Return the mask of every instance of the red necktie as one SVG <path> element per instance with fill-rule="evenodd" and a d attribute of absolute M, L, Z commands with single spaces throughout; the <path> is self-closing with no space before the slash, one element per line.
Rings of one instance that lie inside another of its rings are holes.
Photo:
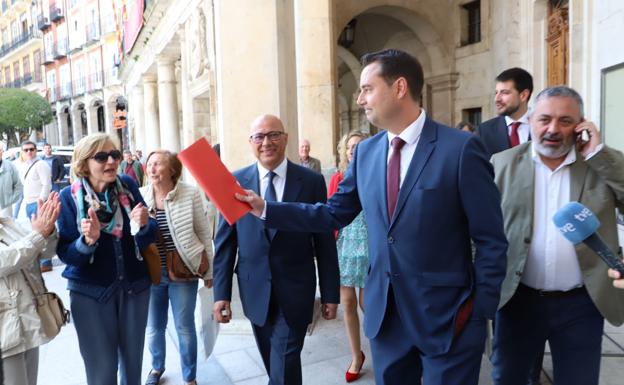
<path fill-rule="evenodd" d="M 518 129 L 521 124 L 521 122 L 514 122 L 512 123 L 511 124 L 511 132 L 509 137 L 510 143 L 510 147 L 514 147 L 520 144 L 520 141 L 518 133 Z"/>
<path fill-rule="evenodd" d="M 400 159 L 401 155 L 400 153 L 401 149 L 406 142 L 397 136 L 391 142 L 392 152 L 387 168 L 387 204 L 389 220 L 391 220 L 396 207 L 400 185 Z"/>

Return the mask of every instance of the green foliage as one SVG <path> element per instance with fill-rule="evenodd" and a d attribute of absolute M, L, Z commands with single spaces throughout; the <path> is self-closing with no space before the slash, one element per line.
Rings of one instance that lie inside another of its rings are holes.
<path fill-rule="evenodd" d="M 16 132 L 22 137 L 27 136 L 31 129 L 42 129 L 44 125 L 50 123 L 53 118 L 52 111 L 50 106 L 46 99 L 35 93 L 23 89 L 9 88 L 0 88 L 0 134 L 7 137 L 10 143 L 14 140 L 18 141 L 16 137 Z"/>

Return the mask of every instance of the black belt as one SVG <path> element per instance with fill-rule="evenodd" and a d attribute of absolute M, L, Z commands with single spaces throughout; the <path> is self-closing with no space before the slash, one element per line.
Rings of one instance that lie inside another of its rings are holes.
<path fill-rule="evenodd" d="M 544 297 L 559 298 L 563 297 L 567 297 L 580 294 L 586 291 L 584 286 L 579 287 L 566 291 L 548 291 L 536 289 L 530 287 L 520 283 L 518 289 L 530 294 L 537 296 Z"/>

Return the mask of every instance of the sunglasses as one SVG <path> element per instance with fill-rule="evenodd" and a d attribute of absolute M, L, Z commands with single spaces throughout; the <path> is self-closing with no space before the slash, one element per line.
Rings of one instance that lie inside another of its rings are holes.
<path fill-rule="evenodd" d="M 22 151 L 27 152 L 32 152 L 36 151 L 36 148 L 23 148 Z"/>
<path fill-rule="evenodd" d="M 113 150 L 109 152 L 97 152 L 90 158 L 101 164 L 103 164 L 107 162 L 109 157 L 110 157 L 115 161 L 119 161 L 122 157 L 122 153 L 118 150 Z"/>

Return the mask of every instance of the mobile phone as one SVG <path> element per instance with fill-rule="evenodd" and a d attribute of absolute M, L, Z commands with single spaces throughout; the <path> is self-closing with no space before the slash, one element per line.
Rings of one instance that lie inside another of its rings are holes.
<path fill-rule="evenodd" d="M 222 310 L 221 308 L 220 314 L 221 312 L 221 316 L 225 317 L 229 317 L 230 315 L 230 311 L 228 309 L 224 308 Z"/>
<path fill-rule="evenodd" d="M 582 144 L 588 143 L 590 139 L 589 133 L 587 129 L 581 131 L 581 132 L 576 134 L 576 141 Z"/>

